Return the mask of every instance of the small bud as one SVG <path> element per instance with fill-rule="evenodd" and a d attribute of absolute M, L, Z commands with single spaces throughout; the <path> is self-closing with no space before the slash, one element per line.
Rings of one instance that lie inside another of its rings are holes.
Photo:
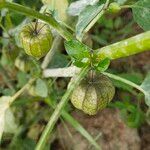
<path fill-rule="evenodd" d="M 114 2 L 110 4 L 108 8 L 108 11 L 112 13 L 118 13 L 121 9 L 120 5 L 118 3 Z"/>

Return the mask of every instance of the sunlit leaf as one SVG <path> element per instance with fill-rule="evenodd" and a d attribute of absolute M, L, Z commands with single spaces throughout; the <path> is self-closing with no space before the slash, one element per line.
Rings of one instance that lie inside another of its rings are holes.
<path fill-rule="evenodd" d="M 84 8 L 88 5 L 92 5 L 96 4 L 99 0 L 79 0 L 77 1 L 76 1 L 72 3 L 71 4 L 68 9 L 68 11 L 69 15 L 74 16 L 75 16 L 79 15 Z"/>
<path fill-rule="evenodd" d="M 76 27 L 76 34 L 77 38 L 80 38 L 82 34 L 84 31 L 84 30 L 100 12 L 102 9 L 104 5 L 102 4 L 103 5 L 98 5 L 88 6 L 80 13 Z"/>
<path fill-rule="evenodd" d="M 109 58 L 107 58 L 103 60 L 98 63 L 95 68 L 97 68 L 95 69 L 101 72 L 103 72 L 108 69 L 109 65 L 110 65 L 110 61 Z"/>
<path fill-rule="evenodd" d="M 1 97 L 0 98 L 0 140 L 1 142 L 2 135 L 4 131 L 5 123 L 5 118 L 6 112 L 9 107 L 9 103 L 11 98 L 10 96 L 3 96 Z"/>

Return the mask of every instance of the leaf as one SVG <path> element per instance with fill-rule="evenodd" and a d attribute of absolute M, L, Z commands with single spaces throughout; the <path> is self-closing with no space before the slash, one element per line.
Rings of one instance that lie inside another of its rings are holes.
<path fill-rule="evenodd" d="M 90 48 L 89 48 L 85 45 L 76 40 L 73 40 L 65 42 L 65 48 L 68 54 L 69 55 L 70 55 L 75 62 L 74 64 L 77 66 L 84 66 L 82 65 L 87 64 L 89 63 L 90 55 Z"/>
<path fill-rule="evenodd" d="M 68 56 L 63 54 L 59 52 L 56 52 L 54 55 L 52 61 L 51 59 L 51 63 L 49 63 L 48 68 L 61 68 L 66 67 L 69 62 Z"/>
<path fill-rule="evenodd" d="M 103 72 L 108 69 L 109 65 L 110 65 L 110 61 L 109 58 L 105 58 L 105 59 L 99 62 L 97 66 L 96 64 L 96 67 L 95 67 L 97 71 Z"/>
<path fill-rule="evenodd" d="M 1 97 L 0 98 L 0 140 L 1 142 L 2 135 L 4 131 L 5 123 L 5 116 L 6 112 L 9 107 L 9 103 L 11 98 L 10 96 L 3 96 Z"/>
<path fill-rule="evenodd" d="M 150 71 L 148 74 L 141 85 L 141 87 L 144 91 L 145 98 L 145 102 L 149 107 L 150 105 Z"/>
<path fill-rule="evenodd" d="M 12 109 L 7 109 L 5 113 L 5 123 L 4 132 L 12 133 L 16 133 L 15 132 L 17 128 L 17 124 L 15 123 L 15 119 L 12 111 L 10 110 Z"/>
<path fill-rule="evenodd" d="M 19 71 L 17 74 L 17 82 L 18 80 L 17 87 L 19 88 L 23 87 L 27 82 L 28 81 L 27 74 L 23 72 Z"/>
<path fill-rule="evenodd" d="M 117 74 L 118 76 L 133 82 L 136 84 L 141 84 L 143 79 L 142 74 L 135 72 L 131 73 L 127 73 Z M 128 91 L 132 93 L 133 89 L 133 87 L 131 87 L 131 86 L 119 81 L 115 80 L 113 80 L 114 85 L 118 88 Z"/>
<path fill-rule="evenodd" d="M 47 85 L 46 84 L 42 79 L 38 79 L 36 82 L 35 91 L 38 96 L 43 97 L 47 97 L 48 93 Z"/>
<path fill-rule="evenodd" d="M 68 1 L 66 0 L 42 0 L 42 2 L 48 7 L 46 8 L 52 11 L 55 11 L 55 17 L 58 19 L 56 20 L 65 21 L 67 20 L 67 12 L 66 11 L 68 7 Z"/>
<path fill-rule="evenodd" d="M 148 0 L 141 0 L 139 1 L 132 6 L 133 14 L 134 19 L 139 25 L 140 26 L 146 31 L 150 30 L 150 1 Z"/>
<path fill-rule="evenodd" d="M 80 13 L 76 27 L 76 35 L 78 38 L 81 37 L 82 34 L 84 30 L 100 12 L 102 9 L 104 5 L 103 3 L 102 5 L 98 5 L 88 6 Z"/>
<path fill-rule="evenodd" d="M 68 14 L 72 16 L 78 16 L 87 5 L 92 5 L 96 4 L 99 0 L 78 0 L 78 1 L 71 3 L 71 4 L 68 9 Z"/>

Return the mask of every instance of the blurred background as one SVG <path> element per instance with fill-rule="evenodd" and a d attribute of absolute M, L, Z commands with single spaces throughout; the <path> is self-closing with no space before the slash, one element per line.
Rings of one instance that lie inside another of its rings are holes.
<path fill-rule="evenodd" d="M 144 96 L 133 88 L 117 81 L 113 81 L 116 88 L 116 94 L 113 100 L 106 109 L 91 117 L 74 108 L 70 102 L 67 105 L 65 109 L 70 114 L 92 135 L 97 143 L 100 144 L 103 150 L 150 150 L 150 112 L 144 102 Z M 23 95 L 14 102 L 11 108 L 15 119 L 10 121 L 10 131 L 4 133 L 0 147 L 0 150 L 34 150 L 38 140 L 53 111 L 50 103 L 58 103 L 65 92 L 70 79 L 68 78 L 47 78 L 49 79 L 41 79 L 47 87 L 49 96 L 45 98 L 31 90 L 33 87 L 25 92 Z M 1 11 L 0 24 L 0 96 L 7 95 L 12 95 L 24 85 L 32 75 L 37 73 L 43 59 L 41 59 L 37 62 L 25 54 L 23 50 L 20 46 L 18 35 L 20 29 L 24 24 L 33 20 L 13 11 L 4 9 Z M 143 32 L 143 30 L 134 22 L 131 9 L 124 9 L 116 13 L 107 13 L 102 17 L 98 21 L 86 35 L 84 38 L 84 43 L 95 49 L 111 44 Z M 51 137 L 48 141 L 45 150 L 51 149 L 52 150 L 94 150 L 94 147 L 77 131 L 78 127 L 72 127 L 62 116 L 57 123 Z M 114 73 L 135 83 L 140 85 L 150 68 L 150 52 L 148 51 L 132 56 L 112 61 L 108 71 Z M 15 0 L 13 1 L 41 12 L 45 9 L 50 14 L 57 18 L 58 16 L 63 23 L 63 25 L 69 25 L 74 31 L 78 16 L 72 16 L 69 14 L 68 7 L 76 0 L 53 0 L 54 4 L 51 0 Z M 70 64 L 70 60 L 65 51 L 63 44 L 64 40 L 60 38 L 58 44 L 56 52 L 48 67 L 49 68 L 58 68 L 65 67 Z M 121 4 L 131 4 L 137 1 L 135 0 L 117 0 L 115 1 Z M 24 57 L 20 61 L 22 68 L 18 67 L 15 62 L 18 57 Z M 38 86 L 36 82 L 34 86 Z"/>

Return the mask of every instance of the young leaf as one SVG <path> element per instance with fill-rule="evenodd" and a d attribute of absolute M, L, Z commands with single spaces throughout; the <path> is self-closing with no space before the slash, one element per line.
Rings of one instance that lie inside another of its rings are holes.
<path fill-rule="evenodd" d="M 65 42 L 65 48 L 69 56 L 70 55 L 74 61 L 74 64 L 79 67 L 81 67 L 85 64 L 88 64 L 90 56 L 90 49 L 85 45 L 76 40 L 73 40 Z"/>
<path fill-rule="evenodd" d="M 4 131 L 5 125 L 5 116 L 6 112 L 9 107 L 9 103 L 11 99 L 11 97 L 9 96 L 4 96 L 0 97 L 0 140 L 1 142 L 2 135 Z"/>
<path fill-rule="evenodd" d="M 47 85 L 46 84 L 42 79 L 38 79 L 36 82 L 36 84 L 35 91 L 38 96 L 43 97 L 47 97 L 48 93 Z"/>
<path fill-rule="evenodd" d="M 144 91 L 145 98 L 145 102 L 149 107 L 150 105 L 150 71 L 141 85 L 141 87 L 145 92 Z"/>
<path fill-rule="evenodd" d="M 110 65 L 110 61 L 109 58 L 105 58 L 105 59 L 99 62 L 97 66 L 96 64 L 96 67 L 95 67 L 97 71 L 103 72 L 108 69 L 109 65 Z"/>
<path fill-rule="evenodd" d="M 133 14 L 134 19 L 139 25 L 140 26 L 146 31 L 150 30 L 150 1 L 148 0 L 141 0 L 139 1 L 132 6 Z"/>
<path fill-rule="evenodd" d="M 80 13 L 76 27 L 76 35 L 78 38 L 81 37 L 82 34 L 84 30 L 92 21 L 96 16 L 97 18 L 97 16 L 101 11 L 104 5 L 103 3 L 102 5 L 98 5 L 88 6 Z"/>
<path fill-rule="evenodd" d="M 68 11 L 69 15 L 74 16 L 75 16 L 79 15 L 84 8 L 88 5 L 92 5 L 96 4 L 99 0 L 78 0 L 78 1 L 71 3 L 70 7 L 69 5 Z"/>

